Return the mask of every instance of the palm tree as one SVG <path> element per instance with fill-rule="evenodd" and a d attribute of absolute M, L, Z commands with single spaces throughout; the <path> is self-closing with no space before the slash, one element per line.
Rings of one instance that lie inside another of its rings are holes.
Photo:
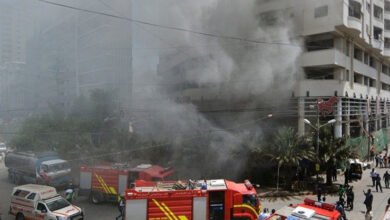
<path fill-rule="evenodd" d="M 344 137 L 340 138 L 335 138 L 332 133 L 332 129 L 328 128 L 323 130 L 321 139 L 319 156 L 320 162 L 324 168 L 326 172 L 326 184 L 331 186 L 332 182 L 332 170 L 336 166 L 335 162 L 346 162 L 350 158 L 354 158 L 357 156 L 355 151 L 353 150 L 352 146 L 346 145 L 346 140 Z"/>
<path fill-rule="evenodd" d="M 279 129 L 275 135 L 273 143 L 267 151 L 268 151 L 267 155 L 273 160 L 277 163 L 277 191 L 279 188 L 279 182 L 280 170 L 283 166 L 290 167 L 295 166 L 299 167 L 299 162 L 304 159 L 308 159 L 310 160 L 314 158 L 314 151 L 312 147 L 308 148 L 302 144 L 303 140 L 297 136 L 296 132 L 293 128 L 289 127 L 283 127 Z"/>

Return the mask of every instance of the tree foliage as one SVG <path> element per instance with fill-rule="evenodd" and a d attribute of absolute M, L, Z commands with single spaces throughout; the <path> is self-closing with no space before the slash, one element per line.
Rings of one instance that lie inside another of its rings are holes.
<path fill-rule="evenodd" d="M 324 128 L 320 130 L 319 154 L 320 166 L 322 171 L 326 173 L 326 183 L 331 186 L 332 182 L 332 170 L 336 168 L 338 164 L 346 163 L 349 158 L 357 158 L 358 156 L 357 152 L 350 146 L 346 144 L 346 138 L 344 137 L 338 138 L 334 137 L 333 133 L 331 128 Z"/>
<path fill-rule="evenodd" d="M 274 137 L 274 141 L 266 151 L 266 155 L 276 162 L 277 166 L 278 179 L 277 180 L 277 188 L 279 183 L 279 171 L 283 166 L 290 171 L 295 167 L 297 170 L 300 162 L 305 159 L 310 160 L 314 159 L 314 152 L 312 147 L 308 147 L 305 143 L 305 139 L 298 137 L 296 132 L 293 128 L 289 127 L 281 127 L 277 132 Z M 289 183 L 291 179 L 291 171 L 290 173 L 290 178 L 286 178 Z M 294 171 L 293 175 L 297 174 Z"/>
<path fill-rule="evenodd" d="M 80 156 L 87 155 L 91 155 L 99 153 L 105 154 L 113 149 L 119 149 L 123 146 L 127 146 L 130 142 L 131 138 L 127 131 L 121 127 L 119 122 L 120 116 L 118 105 L 114 101 L 113 94 L 101 90 L 97 90 L 92 93 L 90 98 L 81 97 L 76 101 L 72 111 L 69 115 L 65 115 L 64 113 L 53 108 L 51 112 L 43 115 L 32 117 L 26 120 L 16 136 L 11 141 L 11 145 L 15 147 L 19 150 L 26 150 L 37 151 L 54 150 L 64 155 L 69 155 L 73 150 L 76 155 L 78 151 Z"/>

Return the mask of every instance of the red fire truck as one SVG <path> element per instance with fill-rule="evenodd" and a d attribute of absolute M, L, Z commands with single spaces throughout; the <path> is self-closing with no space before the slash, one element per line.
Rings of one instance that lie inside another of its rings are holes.
<path fill-rule="evenodd" d="M 89 196 L 91 202 L 96 204 L 101 202 L 108 201 L 114 202 L 118 200 L 118 196 L 124 193 L 126 188 L 131 188 L 131 186 L 136 180 L 159 181 L 164 180 L 173 174 L 173 169 L 169 168 L 164 168 L 159 166 L 147 164 L 142 164 L 130 169 L 127 165 L 119 165 L 84 166 L 80 166 L 80 188 L 79 195 L 84 195 Z"/>
<path fill-rule="evenodd" d="M 266 220 L 277 220 L 298 219 L 318 219 L 337 220 L 341 219 L 341 214 L 336 210 L 335 205 L 327 203 L 319 202 L 305 198 L 304 203 L 296 206 L 288 206 L 284 207 L 277 211 Z"/>
<path fill-rule="evenodd" d="M 126 220 L 207 220 L 257 220 L 260 208 L 260 204 L 255 189 L 247 179 L 244 183 L 236 183 L 228 180 L 220 179 L 214 180 L 190 181 L 186 183 L 180 181 L 175 183 L 163 182 L 152 184 L 146 184 L 137 182 L 135 188 L 126 190 L 125 198 L 126 200 Z M 184 187 L 180 189 L 176 189 L 178 185 Z"/>

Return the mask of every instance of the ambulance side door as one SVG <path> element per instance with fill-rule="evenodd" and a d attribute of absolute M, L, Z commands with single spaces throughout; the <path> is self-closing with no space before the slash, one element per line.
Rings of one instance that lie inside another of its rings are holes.
<path fill-rule="evenodd" d="M 37 197 L 37 194 L 33 192 L 32 192 L 26 196 L 25 199 L 30 200 L 31 202 L 31 206 L 32 210 L 28 212 L 24 212 L 23 215 L 24 213 L 25 218 L 30 219 L 28 218 L 37 219 L 44 219 L 42 218 L 37 218 L 36 214 L 37 212 L 35 205 L 35 201 Z"/>
<path fill-rule="evenodd" d="M 33 219 L 40 220 L 49 220 L 48 216 L 47 214 L 48 210 L 45 204 L 41 202 L 38 202 L 37 205 L 35 212 L 35 216 L 34 216 L 35 218 Z"/>

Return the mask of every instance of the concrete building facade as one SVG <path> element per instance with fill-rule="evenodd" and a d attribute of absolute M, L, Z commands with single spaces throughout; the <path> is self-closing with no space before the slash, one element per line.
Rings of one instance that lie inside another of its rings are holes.
<path fill-rule="evenodd" d="M 318 114 L 315 108 L 309 108 L 315 106 L 318 98 L 327 99 L 335 95 L 339 101 L 334 106 L 333 113 L 327 117 L 321 117 L 323 122 L 330 118 L 335 118 L 334 132 L 336 137 L 345 136 L 349 137 L 368 136 L 373 133 L 380 131 L 389 127 L 390 87 L 390 1 L 384 0 L 359 0 L 339 1 L 335 0 L 319 1 L 301 1 L 292 3 L 288 1 L 262 1 L 265 15 L 273 16 L 275 14 L 292 12 L 295 26 L 295 35 L 304 38 L 304 50 L 301 56 L 300 63 L 302 69 L 294 94 L 298 103 L 298 132 L 303 135 L 309 128 L 305 126 L 304 119 L 309 119 L 314 122 Z"/>
<path fill-rule="evenodd" d="M 336 137 L 346 136 L 351 138 L 366 137 L 366 143 L 373 135 L 375 140 L 380 137 L 378 133 L 385 133 L 390 121 L 390 0 L 352 0 L 344 1 L 334 0 L 318 1 L 304 0 L 300 1 L 280 0 L 263 0 L 258 2 L 260 6 L 259 16 L 259 24 L 264 27 L 277 25 L 287 21 L 292 25 L 289 33 L 291 37 L 302 40 L 302 52 L 299 58 L 296 84 L 291 91 L 290 100 L 282 107 L 265 106 L 262 104 L 253 109 L 261 109 L 264 116 L 266 110 L 280 112 L 289 119 L 284 121 L 294 122 L 299 134 L 302 135 L 312 131 L 309 125 L 305 125 L 305 118 L 315 124 L 318 116 L 320 124 L 324 124 L 331 119 L 336 119 L 336 123 L 332 125 Z M 221 107 L 229 98 L 222 102 L 223 97 L 217 97 L 222 89 L 215 87 L 211 88 L 197 88 L 183 89 L 178 97 L 200 105 L 199 110 L 214 111 L 219 108 L 225 109 L 229 107 Z M 319 99 L 327 100 L 333 96 L 337 96 L 337 103 L 332 107 L 333 113 L 326 115 L 318 114 L 316 107 Z M 162 58 L 160 64 L 160 69 L 175 69 L 184 63 L 166 67 Z M 232 105 L 235 110 L 240 110 L 238 103 L 246 103 L 241 100 Z M 248 100 L 257 98 L 248 96 Z M 367 148 L 367 142 L 362 150 Z M 231 94 L 230 101 L 234 98 Z M 227 118 L 232 118 L 231 113 Z M 249 111 L 246 106 L 244 110 Z"/>
<path fill-rule="evenodd" d="M 27 25 L 26 17 L 24 15 L 24 11 L 22 7 L 17 7 L 12 4 L 4 4 L 4 6 L 0 8 L 0 64 L 3 64 L 11 62 L 15 62 L 19 63 L 21 62 L 25 62 L 26 57 Z"/>

